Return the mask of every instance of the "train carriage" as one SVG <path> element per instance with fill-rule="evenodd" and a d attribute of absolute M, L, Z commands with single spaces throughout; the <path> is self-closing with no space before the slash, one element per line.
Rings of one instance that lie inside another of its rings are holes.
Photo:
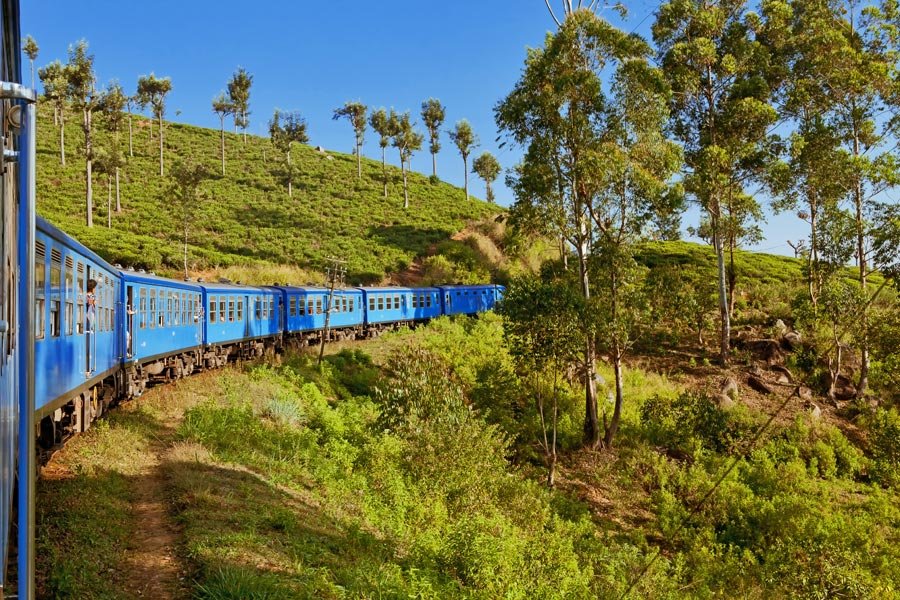
<path fill-rule="evenodd" d="M 205 366 L 223 366 L 234 349 L 243 357 L 260 356 L 265 346 L 264 340 L 271 337 L 276 346 L 282 330 L 283 296 L 276 288 L 263 288 L 226 284 L 201 283 L 203 308 L 205 312 L 203 341 Z"/>
<path fill-rule="evenodd" d="M 439 286 L 442 311 L 444 315 L 467 314 L 473 314 L 491 309 L 502 297 L 503 286 L 487 284 L 483 285 L 457 285 Z"/>
<path fill-rule="evenodd" d="M 129 389 L 128 395 L 139 395 L 150 380 L 178 378 L 190 374 L 199 363 L 203 337 L 203 329 L 201 289 L 197 284 L 176 281 L 148 274 L 124 270 L 121 302 L 125 309 L 123 317 L 125 333 L 124 345 L 125 361 Z"/>
<path fill-rule="evenodd" d="M 40 419 L 41 437 L 48 444 L 60 437 L 64 426 L 76 432 L 84 430 L 112 399 L 116 389 L 112 381 L 119 371 L 123 350 L 119 333 L 121 277 L 116 269 L 94 253 L 38 216 L 36 223 L 34 308 L 35 370 L 43 375 L 36 379 L 35 396 L 36 419 Z"/>
<path fill-rule="evenodd" d="M 414 321 L 428 320 L 441 315 L 441 307 L 438 288 L 373 287 L 361 288 L 366 306 L 366 325 L 370 327 L 377 327 Z"/>
<path fill-rule="evenodd" d="M 342 338 L 360 331 L 364 321 L 363 317 L 364 307 L 362 290 L 342 288 L 334 290 L 333 295 L 328 288 L 299 286 L 277 286 L 283 295 L 286 308 L 284 333 L 293 336 L 324 331 L 327 315 L 329 330 L 336 332 L 332 337 Z"/>

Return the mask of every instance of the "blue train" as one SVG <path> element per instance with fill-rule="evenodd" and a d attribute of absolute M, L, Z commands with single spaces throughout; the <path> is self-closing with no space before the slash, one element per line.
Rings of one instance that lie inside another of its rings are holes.
<path fill-rule="evenodd" d="M 184 282 L 116 268 L 40 217 L 36 218 L 35 283 L 35 368 L 38 375 L 35 393 L 35 413 L 38 444 L 48 448 L 71 434 L 83 431 L 112 404 L 124 398 L 139 396 L 151 382 L 175 380 L 200 369 L 219 368 L 231 360 L 255 358 L 289 347 L 318 343 L 326 334 L 328 341 L 371 338 L 389 329 L 426 321 L 442 315 L 471 314 L 489 310 L 503 297 L 502 285 L 459 285 L 418 288 L 404 287 L 369 287 L 336 289 L 283 285 L 257 287 L 222 283 Z"/>

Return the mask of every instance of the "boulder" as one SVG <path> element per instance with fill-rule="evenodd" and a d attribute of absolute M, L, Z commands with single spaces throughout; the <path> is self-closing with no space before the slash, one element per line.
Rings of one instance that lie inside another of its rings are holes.
<path fill-rule="evenodd" d="M 813 395 L 812 390 L 804 386 L 799 386 L 796 392 L 797 396 L 802 400 L 809 402 L 813 400 Z"/>
<path fill-rule="evenodd" d="M 718 394 L 714 399 L 717 405 L 720 410 L 727 411 L 733 409 L 736 405 L 736 401 L 729 396 L 724 394 Z"/>
<path fill-rule="evenodd" d="M 774 328 L 778 336 L 784 336 L 789 330 L 786 324 L 780 318 L 774 323 Z"/>
<path fill-rule="evenodd" d="M 727 397 L 733 400 L 738 400 L 740 392 L 739 386 L 736 380 L 733 377 L 729 376 L 722 381 L 720 388 L 720 395 Z"/>
<path fill-rule="evenodd" d="M 756 391 L 763 394 L 772 394 L 773 392 L 772 388 L 761 378 L 754 375 L 750 375 L 747 382 L 749 386 Z"/>
<path fill-rule="evenodd" d="M 782 365 L 773 365 L 769 367 L 771 372 L 776 373 L 776 382 L 784 384 L 789 384 L 794 382 L 793 376 L 790 370 L 786 367 Z"/>
<path fill-rule="evenodd" d="M 794 350 L 798 349 L 801 345 L 802 341 L 802 337 L 800 333 L 795 331 L 789 331 L 782 336 L 782 341 L 785 347 L 789 350 Z"/>
<path fill-rule="evenodd" d="M 821 419 L 822 411 L 820 407 L 815 403 L 810 401 L 805 404 L 804 408 L 809 414 L 812 419 L 817 421 Z"/>

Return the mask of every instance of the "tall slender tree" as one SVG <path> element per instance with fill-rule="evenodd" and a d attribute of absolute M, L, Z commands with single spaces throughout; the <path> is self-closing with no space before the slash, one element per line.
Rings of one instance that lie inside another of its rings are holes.
<path fill-rule="evenodd" d="M 292 185 L 296 175 L 296 169 L 292 162 L 291 149 L 293 143 L 308 143 L 307 125 L 305 120 L 299 112 L 282 112 L 276 109 L 269 124 L 270 138 L 273 144 L 282 154 L 284 161 L 283 166 L 289 194 L 292 199 Z"/>
<path fill-rule="evenodd" d="M 160 176 L 164 176 L 164 124 L 163 119 L 165 112 L 165 103 L 167 94 L 173 89 L 170 78 L 158 78 L 152 73 L 147 76 L 143 76 L 138 79 L 137 94 L 140 103 L 144 106 L 150 106 L 154 115 L 158 122 Z"/>
<path fill-rule="evenodd" d="M 124 164 L 120 149 L 120 134 L 125 118 L 125 109 L 129 97 L 124 93 L 120 84 L 112 81 L 100 98 L 99 105 L 103 115 L 105 127 L 112 134 L 112 140 L 108 154 L 106 166 L 110 167 L 115 180 L 115 213 L 121 212 L 120 180 L 120 169 Z"/>
<path fill-rule="evenodd" d="M 252 85 L 253 77 L 247 70 L 242 67 L 238 68 L 227 85 L 229 101 L 233 107 L 234 125 L 236 131 L 239 127 L 243 133 L 243 140 L 246 144 L 246 130 L 249 126 L 249 117 L 251 113 L 249 109 L 250 91 Z"/>
<path fill-rule="evenodd" d="M 413 153 L 421 149 L 424 138 L 423 134 L 416 131 L 412 122 L 408 112 L 401 115 L 397 121 L 398 125 L 397 131 L 393 138 L 393 146 L 398 149 L 400 155 L 401 167 L 404 189 L 404 208 L 408 210 L 409 204 L 409 200 L 407 174 L 409 167 L 409 163 Z"/>
<path fill-rule="evenodd" d="M 344 106 L 334 111 L 333 117 L 334 121 L 345 117 L 350 122 L 355 134 L 355 153 L 357 158 L 358 176 L 361 180 L 361 151 L 364 139 L 367 122 L 366 118 L 367 114 L 367 106 L 359 102 L 346 102 Z"/>
<path fill-rule="evenodd" d="M 457 122 L 455 128 L 448 132 L 451 140 L 455 144 L 463 159 L 464 163 L 464 182 L 465 196 L 467 201 L 469 200 L 468 183 L 468 158 L 472 150 L 479 145 L 478 139 L 467 120 L 464 119 Z"/>
<path fill-rule="evenodd" d="M 90 228 L 93 224 L 93 160 L 94 156 L 93 141 L 93 113 L 98 108 L 99 99 L 96 89 L 96 79 L 93 66 L 94 56 L 88 53 L 88 45 L 86 41 L 82 40 L 69 47 L 66 71 L 68 82 L 68 91 L 74 107 L 82 112 L 82 128 L 84 135 L 84 143 L 82 150 L 85 161 L 86 209 L 86 225 Z"/>
<path fill-rule="evenodd" d="M 573 247 L 578 259 L 578 283 L 584 302 L 590 304 L 592 297 L 590 258 L 594 239 L 592 208 L 604 185 L 597 169 L 606 161 L 604 142 L 609 132 L 601 73 L 611 65 L 644 55 L 646 43 L 615 28 L 588 10 L 577 10 L 568 15 L 557 33 L 548 36 L 544 47 L 530 51 L 521 77 L 510 94 L 496 106 L 495 115 L 499 129 L 509 140 L 525 149 L 523 160 L 509 179 L 516 197 L 514 210 L 521 222 L 565 240 Z M 597 346 L 592 324 L 584 319 L 584 343 L 580 368 L 585 390 L 584 440 L 589 447 L 599 447 L 602 441 L 595 382 Z"/>
<path fill-rule="evenodd" d="M 226 116 L 233 113 L 235 109 L 234 105 L 230 102 L 223 91 L 216 97 L 212 101 L 212 111 L 216 113 L 220 120 L 220 142 L 221 164 L 222 174 L 224 177 L 226 168 L 225 149 L 225 144 L 224 125 Z"/>
<path fill-rule="evenodd" d="M 184 277 L 188 278 L 188 247 L 190 230 L 198 212 L 198 205 L 205 197 L 201 188 L 202 183 L 209 178 L 209 172 L 203 164 L 189 157 L 176 160 L 172 167 L 170 175 L 169 196 L 174 201 L 172 205 L 176 210 L 182 224 L 183 240 L 183 261 Z"/>
<path fill-rule="evenodd" d="M 372 112 L 370 116 L 369 123 L 374 131 L 379 134 L 379 144 L 381 148 L 382 155 L 384 197 L 388 198 L 388 176 L 386 166 L 386 148 L 390 144 L 391 140 L 397 133 L 399 122 L 395 112 L 392 108 L 389 113 L 384 107 Z"/>
<path fill-rule="evenodd" d="M 499 163 L 493 155 L 489 152 L 485 152 L 473 161 L 473 167 L 472 172 L 476 174 L 484 180 L 486 187 L 486 200 L 489 202 L 496 202 L 492 188 L 492 184 L 500 174 L 501 168 Z"/>
<path fill-rule="evenodd" d="M 126 95 L 125 99 L 128 123 L 128 140 L 129 156 L 133 158 L 133 112 L 137 105 L 136 97 L 131 95 Z"/>
<path fill-rule="evenodd" d="M 39 47 L 35 40 L 31 35 L 27 35 L 23 44 L 23 50 L 30 60 L 31 80 L 31 87 L 35 88 L 35 69 L 34 64 L 39 52 Z"/>
<path fill-rule="evenodd" d="M 67 67 L 57 60 L 38 70 L 38 75 L 44 88 L 44 96 L 54 106 L 54 122 L 59 128 L 60 161 L 62 166 L 66 166 L 65 153 L 65 116 L 69 95 Z"/>
<path fill-rule="evenodd" d="M 445 108 L 439 100 L 434 98 L 430 98 L 421 105 L 421 115 L 426 129 L 429 135 L 429 149 L 432 156 L 433 178 L 437 179 L 436 168 L 436 155 L 441 150 L 440 139 L 440 129 L 445 119 Z"/>
<path fill-rule="evenodd" d="M 766 73 L 768 52 L 754 34 L 758 24 L 758 16 L 746 13 L 746 0 L 673 0 L 661 6 L 652 29 L 659 51 L 659 61 L 674 92 L 671 97 L 672 131 L 685 147 L 685 188 L 708 217 L 718 272 L 720 303 L 720 359 L 726 365 L 730 358 L 730 311 L 725 259 L 728 212 L 739 206 L 732 201 L 743 196 L 746 185 L 762 174 L 768 131 L 778 117 L 770 103 L 771 90 Z"/>

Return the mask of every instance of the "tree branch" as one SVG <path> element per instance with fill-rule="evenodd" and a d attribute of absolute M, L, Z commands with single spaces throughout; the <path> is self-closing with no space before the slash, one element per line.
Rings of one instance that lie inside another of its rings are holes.
<path fill-rule="evenodd" d="M 550 4 L 550 0 L 545 0 L 545 3 L 551 15 L 551 16 L 558 27 L 561 27 L 561 23 L 556 16 Z"/>

